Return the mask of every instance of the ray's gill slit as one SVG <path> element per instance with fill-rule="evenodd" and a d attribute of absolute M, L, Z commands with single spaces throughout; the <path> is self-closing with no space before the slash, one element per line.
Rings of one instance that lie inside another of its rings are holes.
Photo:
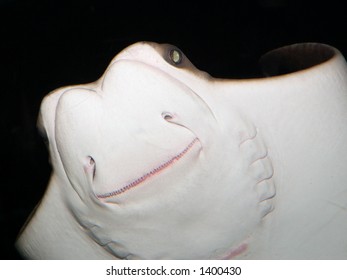
<path fill-rule="evenodd" d="M 111 197 L 116 196 L 132 188 L 137 186 L 153 176 L 157 174 L 170 166 L 180 159 L 198 142 L 198 138 L 195 138 L 186 148 L 176 155 L 167 161 L 157 167 L 146 173 L 144 175 L 129 183 L 123 187 L 112 192 L 107 193 L 103 194 L 97 194 L 96 197 L 100 199 L 103 199 Z"/>

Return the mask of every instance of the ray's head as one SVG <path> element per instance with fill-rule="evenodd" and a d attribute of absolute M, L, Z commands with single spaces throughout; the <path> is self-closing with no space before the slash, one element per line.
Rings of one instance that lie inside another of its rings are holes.
<path fill-rule="evenodd" d="M 129 47 L 116 56 L 111 62 L 104 75 L 95 83 L 63 88 L 48 96 L 43 103 L 42 110 L 55 115 L 50 117 L 52 135 L 48 135 L 56 144 L 57 156 L 61 161 L 63 169 L 73 186 L 84 186 L 87 180 L 94 195 L 103 202 L 120 202 L 119 197 L 128 191 L 132 191 L 139 186 L 148 185 L 162 174 L 177 169 L 176 175 L 187 172 L 191 167 L 184 172 L 178 166 L 185 161 L 192 163 L 196 162 L 203 148 L 209 141 L 210 130 L 213 129 L 214 117 L 210 107 L 199 94 L 189 76 L 194 76 L 198 80 L 207 75 L 195 68 L 181 50 L 171 45 L 162 45 L 141 42 Z M 80 197 L 88 196 L 84 187 L 75 188 Z M 87 179 L 80 174 L 87 175 Z"/>

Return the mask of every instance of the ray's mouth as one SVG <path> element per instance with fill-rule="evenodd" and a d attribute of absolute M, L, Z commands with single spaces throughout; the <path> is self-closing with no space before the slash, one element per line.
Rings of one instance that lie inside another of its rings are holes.
<path fill-rule="evenodd" d="M 161 164 L 156 167 L 145 173 L 141 176 L 135 179 L 123 186 L 118 188 L 115 188 L 115 190 L 111 192 L 100 194 L 96 194 L 97 199 L 105 199 L 109 198 L 114 197 L 123 193 L 140 185 L 146 181 L 150 179 L 167 169 L 171 167 L 178 161 L 184 157 L 199 141 L 200 140 L 196 137 L 181 151 L 177 154 Z"/>

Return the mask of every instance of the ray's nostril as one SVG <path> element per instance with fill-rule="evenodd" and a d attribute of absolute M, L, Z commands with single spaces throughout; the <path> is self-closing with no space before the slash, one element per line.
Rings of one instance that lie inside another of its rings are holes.
<path fill-rule="evenodd" d="M 88 164 L 89 165 L 88 168 L 87 168 L 90 173 L 92 173 L 93 179 L 94 179 L 96 171 L 96 166 L 94 158 L 90 156 L 88 156 L 89 161 Z"/>
<path fill-rule="evenodd" d="M 89 163 L 90 165 L 94 165 L 95 163 L 94 159 L 90 156 L 89 157 Z"/>
<path fill-rule="evenodd" d="M 172 114 L 168 112 L 163 112 L 162 115 L 163 119 L 167 120 L 168 121 L 172 119 L 173 119 L 173 114 Z"/>

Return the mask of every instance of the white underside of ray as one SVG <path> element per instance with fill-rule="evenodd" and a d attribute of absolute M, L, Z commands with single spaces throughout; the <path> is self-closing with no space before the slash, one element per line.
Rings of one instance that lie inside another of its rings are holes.
<path fill-rule="evenodd" d="M 161 46 L 151 44 L 138 44 L 128 48 L 114 59 L 102 79 L 98 83 L 61 89 L 46 98 L 41 109 L 42 123 L 50 141 L 50 153 L 54 171 L 50 185 L 44 199 L 18 241 L 18 246 L 26 257 L 33 258 L 221 258 L 227 257 L 263 259 L 314 258 L 347 258 L 347 225 L 346 220 L 347 192 L 345 168 L 347 164 L 347 129 L 346 66 L 343 58 L 339 56 L 312 69 L 276 78 L 239 81 L 214 79 L 192 68 L 188 71 L 175 68 L 160 61 Z M 90 168 L 89 155 L 95 160 L 96 176 Z M 159 168 L 158 172 L 141 180 L 147 174 Z M 117 193 L 125 185 L 126 191 Z"/>
<path fill-rule="evenodd" d="M 274 167 L 274 179 L 276 187 L 276 196 L 275 209 L 271 214 L 271 218 L 265 219 L 262 229 L 255 234 L 245 258 L 262 259 L 345 259 L 347 255 L 347 175 L 346 171 L 347 161 L 347 122 L 347 70 L 345 62 L 342 57 L 337 56 L 331 61 L 305 72 L 278 78 L 268 83 L 259 83 L 255 80 L 246 87 L 241 83 L 234 82 L 226 83 L 222 82 L 215 86 L 225 104 L 232 104 L 246 114 L 248 119 L 261 131 Z M 233 93 L 227 90 L 233 88 Z"/>

